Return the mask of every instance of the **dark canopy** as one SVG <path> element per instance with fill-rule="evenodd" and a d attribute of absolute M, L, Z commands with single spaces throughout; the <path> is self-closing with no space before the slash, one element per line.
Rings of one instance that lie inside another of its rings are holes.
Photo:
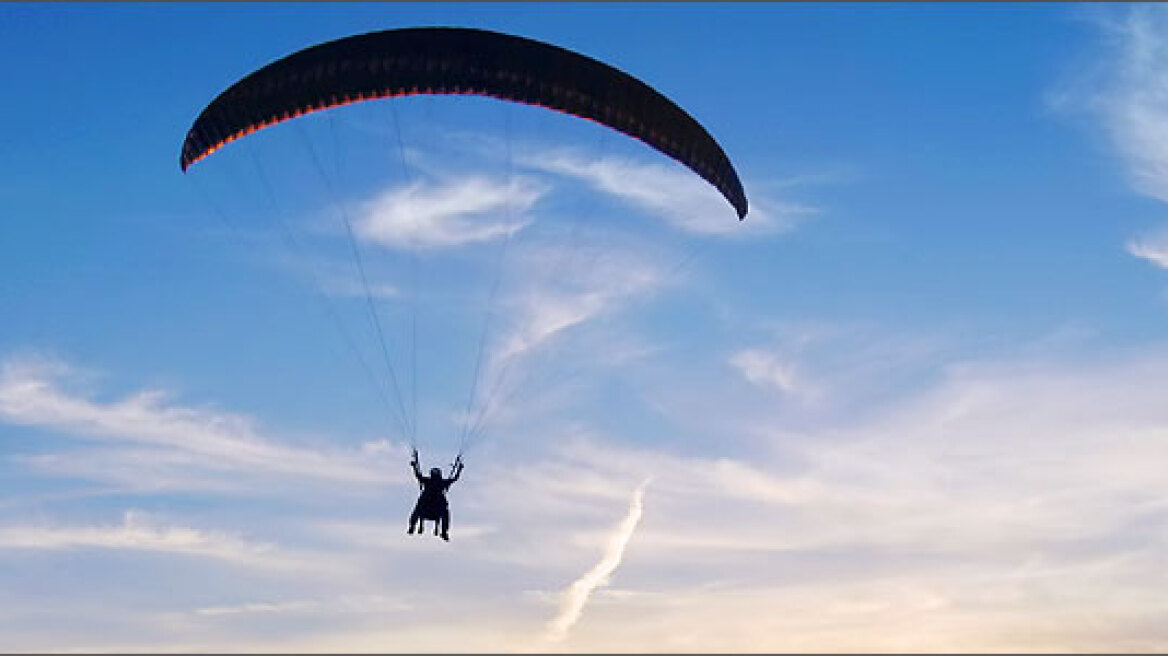
<path fill-rule="evenodd" d="M 183 171 L 225 144 L 267 126 L 317 110 L 363 100 L 420 94 L 473 94 L 541 106 L 597 122 L 639 139 L 690 168 L 720 191 L 743 219 L 749 209 L 740 179 L 721 147 L 697 121 L 667 98 L 635 78 L 596 60 L 547 43 L 483 30 L 460 28 L 409 28 L 352 36 L 307 48 L 269 64 L 232 85 L 203 110 L 191 128 L 183 145 L 180 162 Z"/>

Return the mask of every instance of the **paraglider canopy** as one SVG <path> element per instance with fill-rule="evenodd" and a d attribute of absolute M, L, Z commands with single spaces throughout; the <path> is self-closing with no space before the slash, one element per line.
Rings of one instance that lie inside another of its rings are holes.
<path fill-rule="evenodd" d="M 599 123 L 638 139 L 690 168 L 720 191 L 742 220 L 749 209 L 741 181 L 722 148 L 694 118 L 666 97 L 634 77 L 590 57 L 535 40 L 478 29 L 433 27 L 390 30 L 348 37 L 304 49 L 265 66 L 232 85 L 203 110 L 187 134 L 179 161 L 183 171 L 224 145 L 262 128 L 314 111 L 365 100 L 422 94 L 472 94 L 545 107 Z"/>

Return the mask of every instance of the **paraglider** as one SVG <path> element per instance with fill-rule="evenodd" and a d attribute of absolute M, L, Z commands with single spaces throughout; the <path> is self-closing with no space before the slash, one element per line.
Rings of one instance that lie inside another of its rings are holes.
<path fill-rule="evenodd" d="M 454 482 L 458 480 L 464 467 L 460 456 L 453 465 L 451 478 L 443 478 L 441 468 L 431 468 L 428 478 L 422 475 L 418 457 L 418 452 L 414 449 L 410 463 L 420 488 L 421 493 L 409 520 L 408 534 L 414 534 L 416 528 L 419 535 L 423 534 L 426 520 L 435 521 L 434 534 L 449 542 L 450 513 L 446 492 Z"/>
<path fill-rule="evenodd" d="M 235 82 L 202 110 L 188 132 L 181 148 L 180 165 L 183 172 L 225 145 L 257 131 L 306 114 L 356 102 L 419 95 L 474 95 L 538 106 L 591 121 L 633 137 L 687 167 L 718 190 L 742 221 L 749 207 L 739 176 L 722 148 L 702 125 L 675 103 L 640 80 L 603 62 L 544 42 L 480 29 L 441 27 L 425 27 L 388 30 L 347 37 L 306 48 L 268 64 Z M 397 403 L 398 418 L 413 450 L 411 466 L 422 492 L 409 519 L 409 533 L 422 532 L 426 520 L 435 521 L 435 533 L 448 540 L 450 515 L 446 492 L 462 473 L 462 456 L 471 432 L 466 430 L 449 478 L 436 468 L 423 477 L 417 454 L 416 422 L 407 421 L 372 295 L 346 213 L 341 213 L 365 294 L 371 321 L 380 340 Z"/>

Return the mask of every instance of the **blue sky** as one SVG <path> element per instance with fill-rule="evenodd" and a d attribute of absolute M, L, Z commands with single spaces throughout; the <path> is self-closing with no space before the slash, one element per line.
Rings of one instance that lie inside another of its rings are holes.
<path fill-rule="evenodd" d="M 1168 413 L 1161 391 L 1168 382 L 1168 93 L 1168 12 L 1155 5 L 791 5 L 267 4 L 263 5 L 6 5 L 0 11 L 0 71 L 8 86 L 0 164 L 0 625 L 4 650 L 297 651 L 1165 651 Z M 646 81 L 688 110 L 720 141 L 742 176 L 753 210 L 744 222 L 696 175 L 632 139 L 546 110 L 475 98 L 415 98 L 342 107 L 262 130 L 179 173 L 178 149 L 194 117 L 220 90 L 261 65 L 306 46 L 363 31 L 424 25 L 477 26 L 544 40 L 604 60 Z M 376 306 L 405 414 L 428 466 L 449 463 L 470 415 L 486 417 L 452 497 L 452 542 L 404 534 L 416 492 L 406 465 L 410 444 L 366 306 Z M 356 274 L 353 244 L 367 269 L 368 289 Z"/>

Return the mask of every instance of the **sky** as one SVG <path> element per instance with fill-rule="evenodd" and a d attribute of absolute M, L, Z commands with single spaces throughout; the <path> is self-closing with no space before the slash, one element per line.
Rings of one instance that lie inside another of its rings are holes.
<path fill-rule="evenodd" d="M 1168 477 L 1168 109 L 1168 9 L 1158 5 L 450 4 L 4 5 L 0 8 L 0 126 L 0 560 L 0 651 L 604 652 L 1168 651 Z M 586 121 L 533 107 L 475 97 L 418 97 L 359 103 L 264 128 L 180 172 L 179 147 L 198 112 L 228 85 L 264 64 L 313 44 L 362 32 L 433 24 L 485 28 L 557 44 L 621 68 L 680 104 L 718 139 L 741 176 L 752 208 L 744 222 L 702 178 L 646 145 Z M 451 490 L 451 541 L 405 533 L 417 490 L 407 462 L 416 445 L 424 468 L 447 467 L 461 448 L 467 469 Z"/>

